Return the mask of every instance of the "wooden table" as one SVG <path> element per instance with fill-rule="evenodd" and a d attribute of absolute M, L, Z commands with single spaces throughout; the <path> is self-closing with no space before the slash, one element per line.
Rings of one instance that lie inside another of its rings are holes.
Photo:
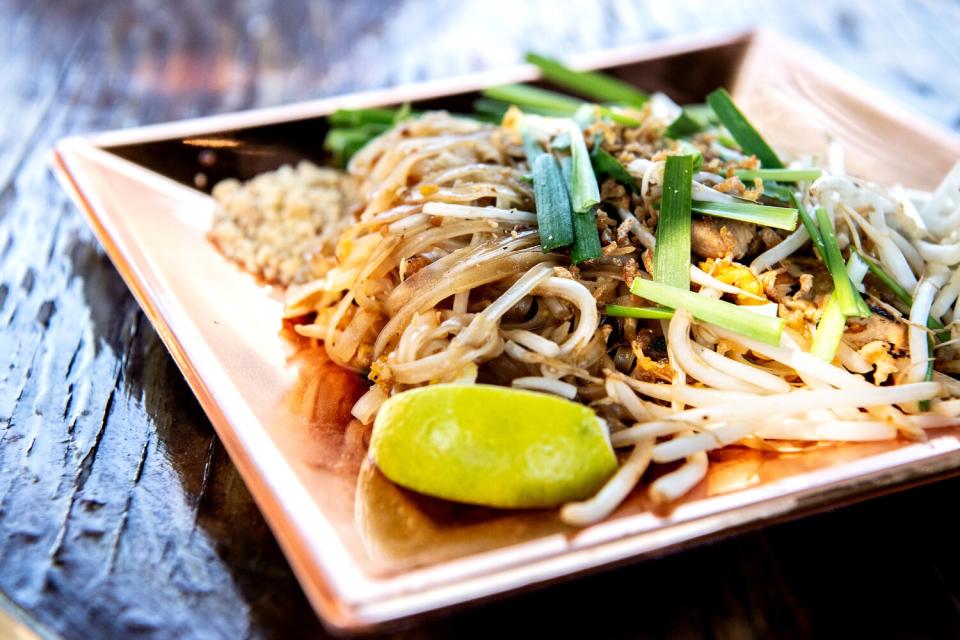
<path fill-rule="evenodd" d="M 287 102 L 513 64 L 526 48 L 560 55 L 699 30 L 767 24 L 789 31 L 928 115 L 960 130 L 960 4 L 893 2 L 750 3 L 721 0 L 674 8 L 663 2 L 393 2 L 191 1 L 0 0 L 0 593 L 0 606 L 28 619 L 39 632 L 74 637 L 298 637 L 324 634 L 239 477 L 163 346 L 46 166 L 46 153 L 57 138 L 76 132 L 121 127 Z M 614 637 L 873 635 L 960 636 L 960 528 L 953 517 L 960 481 L 949 481 L 783 525 L 480 608 L 400 633 L 400 637 L 488 636 L 518 629 L 546 637 L 579 634 Z M 0 617 L 0 639 L 13 629 Z"/>

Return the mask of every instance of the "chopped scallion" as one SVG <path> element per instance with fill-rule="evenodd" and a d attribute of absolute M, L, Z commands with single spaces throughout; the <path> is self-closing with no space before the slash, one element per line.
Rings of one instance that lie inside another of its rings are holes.
<path fill-rule="evenodd" d="M 888 274 L 883 269 L 876 261 L 862 252 L 858 252 L 860 256 L 866 263 L 870 271 L 903 303 L 909 307 L 912 307 L 913 301 L 912 295 L 908 292 Z"/>
<path fill-rule="evenodd" d="M 789 204 L 794 193 L 793 189 L 770 182 L 763 182 L 763 195 L 766 197 L 778 200 Z"/>
<path fill-rule="evenodd" d="M 832 293 L 823 309 L 820 319 L 817 323 L 810 349 L 811 354 L 827 362 L 832 362 L 834 358 L 846 326 L 846 316 L 842 313 L 836 294 Z"/>
<path fill-rule="evenodd" d="M 594 209 L 582 213 L 574 212 L 572 216 L 573 220 L 574 242 L 571 252 L 571 260 L 575 265 L 587 260 L 598 259 L 601 255 L 601 246 L 598 232 L 596 226 L 596 215 Z"/>
<path fill-rule="evenodd" d="M 542 89 L 529 85 L 515 84 L 489 88 L 483 91 L 483 97 L 474 101 L 474 109 L 481 113 L 502 117 L 511 104 L 528 113 L 554 117 L 571 117 L 581 108 L 586 105 L 595 110 L 601 116 L 623 125 L 633 127 L 642 125 L 641 121 L 607 107 L 584 102 L 563 94 Z"/>
<path fill-rule="evenodd" d="M 656 281 L 682 289 L 689 289 L 691 245 L 691 203 L 693 164 L 693 157 L 689 155 L 673 155 L 667 157 L 664 172 L 661 206 L 656 232 L 656 243 L 653 260 L 653 275 Z"/>
<path fill-rule="evenodd" d="M 823 241 L 825 252 L 822 256 L 832 277 L 840 309 L 845 316 L 854 316 L 865 317 L 870 315 L 870 311 L 854 287 L 847 273 L 843 259 L 838 245 L 833 226 L 827 213 L 822 207 L 817 207 L 816 213 L 818 228 Z"/>
<path fill-rule="evenodd" d="M 403 103 L 399 109 L 395 112 L 393 123 L 395 124 L 407 119 L 413 115 L 411 107 L 411 103 L 408 101 Z"/>
<path fill-rule="evenodd" d="M 647 280 L 637 277 L 633 281 L 630 289 L 632 293 L 647 300 L 675 309 L 684 309 L 691 313 L 696 319 L 723 327 L 740 334 L 774 345 L 778 345 L 785 325 L 784 319 L 761 314 L 731 303 L 658 282 Z"/>
<path fill-rule="evenodd" d="M 575 123 L 571 121 L 569 131 L 572 165 L 571 188 L 571 201 L 574 212 L 579 213 L 587 212 L 600 203 L 599 187 L 592 167 L 590 155 L 587 149 L 583 136 Z"/>
<path fill-rule="evenodd" d="M 729 135 L 722 130 L 721 130 L 716 133 L 716 140 L 722 149 L 723 148 L 728 149 L 733 156 L 724 159 L 733 160 L 743 160 L 742 150 L 735 140 Z"/>
<path fill-rule="evenodd" d="M 527 161 L 528 166 L 532 169 L 535 161 L 539 156 L 546 153 L 539 142 L 529 130 L 522 120 L 519 127 L 522 142 Z"/>
<path fill-rule="evenodd" d="M 898 283 L 872 258 L 863 253 L 858 251 L 859 256 L 863 259 L 871 273 L 873 273 L 895 296 L 899 300 L 908 307 L 912 307 L 913 301 L 912 295 Z M 950 339 L 950 332 L 945 330 L 944 325 L 937 319 L 931 316 L 927 320 L 927 327 L 937 332 L 936 335 L 937 340 L 942 342 Z"/>
<path fill-rule="evenodd" d="M 613 121 L 628 127 L 637 127 L 641 125 L 642 121 L 619 112 L 605 106 L 599 106 L 598 108 L 602 116 L 606 117 Z"/>
<path fill-rule="evenodd" d="M 798 211 L 799 218 L 807 231 L 816 252 L 822 261 L 826 264 L 826 251 L 823 239 L 820 233 L 817 223 L 809 213 L 803 203 L 798 199 L 794 193 L 790 193 L 790 202 Z"/>
<path fill-rule="evenodd" d="M 715 114 L 709 104 L 699 103 L 683 105 L 683 111 L 685 111 L 687 116 L 700 123 L 705 127 L 712 125 L 720 124 Z"/>
<path fill-rule="evenodd" d="M 572 158 L 569 156 L 562 156 L 560 159 L 560 166 L 565 185 L 569 186 L 572 182 L 573 169 L 572 168 Z"/>
<path fill-rule="evenodd" d="M 345 166 L 352 156 L 371 140 L 388 129 L 390 124 L 369 122 L 352 128 L 334 128 L 328 131 L 323 144 L 324 149 L 332 154 L 335 163 L 341 166 Z"/>
<path fill-rule="evenodd" d="M 792 231 L 796 228 L 798 211 L 794 208 L 780 207 L 747 203 L 723 203 L 697 200 L 692 202 L 692 209 L 699 213 L 771 227 Z"/>
<path fill-rule="evenodd" d="M 596 141 L 590 155 L 594 170 L 597 174 L 611 178 L 625 187 L 631 192 L 635 193 L 639 193 L 639 189 L 634 178 L 630 175 L 622 164 L 612 155 L 601 148 L 599 141 Z"/>
<path fill-rule="evenodd" d="M 693 156 L 694 160 L 693 167 L 694 174 L 702 169 L 703 161 L 703 155 L 698 147 L 687 141 L 683 140 L 680 140 L 676 143 L 681 154 Z"/>
<path fill-rule="evenodd" d="M 704 127 L 704 123 L 697 120 L 684 108 L 680 114 L 672 121 L 664 132 L 665 137 L 673 139 L 680 139 L 692 135 L 701 131 Z"/>
<path fill-rule="evenodd" d="M 574 238 L 572 212 L 569 198 L 558 163 L 552 154 L 542 152 L 533 159 L 532 168 L 537 219 L 541 246 L 544 252 L 573 244 Z"/>
<path fill-rule="evenodd" d="M 923 379 L 928 382 L 933 380 L 934 367 L 935 359 L 931 356 L 928 360 L 927 368 Z M 920 411 L 925 412 L 930 410 L 930 400 L 924 400 L 918 402 L 918 407 Z M 932 339 L 928 338 L 928 343 L 929 353 L 933 353 L 934 346 Z"/>
<path fill-rule="evenodd" d="M 533 53 L 529 53 L 525 56 L 527 61 L 537 66 L 545 78 L 557 85 L 600 102 L 616 102 L 640 108 L 649 98 L 647 94 L 624 82 L 609 75 L 591 71 L 576 71 L 569 68 L 558 61 Z"/>
<path fill-rule="evenodd" d="M 576 123 L 580 130 L 584 131 L 598 121 L 601 116 L 596 105 L 587 103 L 583 103 L 570 118 Z"/>
<path fill-rule="evenodd" d="M 611 304 L 605 306 L 605 315 L 613 317 L 620 317 L 644 319 L 668 319 L 672 318 L 674 313 L 673 309 L 662 307 L 634 307 Z"/>
<path fill-rule="evenodd" d="M 722 88 L 714 91 L 707 96 L 707 102 L 713 110 L 717 117 L 730 133 L 738 145 L 745 153 L 754 155 L 758 158 L 764 168 L 784 168 L 783 164 L 776 154 L 738 108 L 727 91 Z"/>
<path fill-rule="evenodd" d="M 799 182 L 804 181 L 808 182 L 818 179 L 823 172 L 819 169 L 761 169 L 753 170 L 739 169 L 735 171 L 736 176 L 745 181 L 751 181 L 758 177 L 764 180 L 780 182 Z"/>
<path fill-rule="evenodd" d="M 569 127 L 571 154 L 569 174 L 570 198 L 573 214 L 574 243 L 571 252 L 571 259 L 575 264 L 600 257 L 601 249 L 599 234 L 596 225 L 596 215 L 595 210 L 600 201 L 599 189 L 584 138 L 576 124 L 570 120 Z"/>
<path fill-rule="evenodd" d="M 473 117 L 477 117 L 477 114 L 488 117 L 498 122 L 502 119 L 512 103 L 482 97 L 476 99 L 473 104 L 473 108 L 476 113 Z M 522 110 L 527 113 L 551 117 L 568 117 L 571 112 L 566 109 L 553 109 L 531 106 L 524 106 Z"/>
<path fill-rule="evenodd" d="M 810 352 L 817 357 L 827 362 L 832 362 L 835 356 L 846 327 L 846 317 L 841 310 L 836 289 L 830 296 L 824 308 L 813 336 Z M 868 268 L 866 262 L 856 253 L 852 253 L 846 265 L 846 271 L 853 285 L 858 286 L 862 281 Z"/>
<path fill-rule="evenodd" d="M 518 106 L 522 109 L 536 108 L 545 109 L 561 114 L 570 115 L 577 111 L 582 102 L 574 98 L 555 92 L 542 89 L 528 85 L 518 84 L 514 84 L 487 88 L 482 92 L 483 96 Z"/>
<path fill-rule="evenodd" d="M 358 127 L 362 125 L 374 123 L 379 124 L 392 125 L 395 121 L 398 111 L 397 109 L 384 108 L 362 108 L 360 109 L 339 109 L 333 112 L 328 118 L 329 122 L 332 127 Z"/>

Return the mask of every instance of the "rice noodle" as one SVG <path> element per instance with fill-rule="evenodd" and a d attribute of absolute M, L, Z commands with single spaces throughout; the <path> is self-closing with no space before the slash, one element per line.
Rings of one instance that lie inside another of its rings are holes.
<path fill-rule="evenodd" d="M 629 111 L 642 122 L 639 128 L 603 121 L 585 135 L 604 133 L 600 142 L 636 178 L 639 194 L 603 182 L 595 220 L 602 255 L 573 265 L 567 246 L 544 252 L 540 244 L 537 210 L 519 124 L 559 160 L 569 155 L 555 135 L 581 135 L 569 120 L 509 113 L 500 127 L 433 111 L 398 123 L 355 154 L 347 167 L 357 185 L 356 201 L 323 254 L 302 257 L 319 265 L 312 280 L 287 289 L 284 316 L 297 334 L 321 342 L 334 363 L 368 373 L 373 384 L 351 409 L 357 420 L 369 425 L 386 399 L 414 387 L 437 383 L 489 383 L 546 393 L 589 405 L 608 428 L 612 447 L 633 449 L 601 490 L 592 498 L 563 506 L 562 520 L 581 527 L 608 516 L 631 492 L 651 464 L 681 463 L 648 486 L 654 503 L 671 503 L 693 489 L 708 472 L 707 452 L 736 442 L 773 449 L 775 440 L 842 442 L 924 437 L 924 430 L 958 426 L 960 382 L 947 373 L 959 371 L 960 269 L 960 162 L 932 194 L 897 189 L 892 192 L 845 174 L 841 147 L 831 144 L 828 170 L 811 184 L 795 184 L 803 203 L 825 209 L 845 254 L 857 250 L 871 257 L 913 296 L 907 332 L 909 364 L 895 351 L 895 333 L 881 354 L 855 351 L 857 326 L 849 325 L 831 364 L 808 353 L 811 333 L 830 285 L 803 225 L 786 236 L 744 226 L 745 258 L 763 293 L 725 282 L 689 261 L 691 289 L 706 297 L 750 302 L 741 309 L 784 319 L 789 327 L 776 347 L 701 321 L 679 308 L 668 321 L 606 316 L 606 304 L 638 305 L 628 286 L 635 277 L 648 278 L 667 157 L 684 147 L 660 136 L 676 106 L 657 98 L 662 108 Z M 755 160 L 718 146 L 708 135 L 691 141 L 702 151 L 704 170 L 695 172 L 692 198 L 721 203 L 744 203 L 742 183 L 725 177 L 756 166 Z M 942 320 L 953 336 L 938 344 L 933 382 L 925 381 L 931 356 L 927 315 Z M 865 297 L 906 323 L 904 306 L 894 307 L 874 278 L 859 286 Z M 712 251 L 694 245 L 694 254 L 705 259 Z M 732 241 L 721 233 L 718 254 Z M 919 401 L 930 401 L 930 410 L 919 413 Z M 720 258 L 743 270 L 730 254 Z M 787 166 L 805 168 L 809 164 L 796 160 Z"/>
<path fill-rule="evenodd" d="M 434 202 L 428 202 L 423 207 L 423 212 L 429 215 L 471 219 L 490 219 L 501 220 L 517 224 L 535 224 L 537 220 L 536 213 L 513 210 L 506 210 L 493 207 L 480 207 Z"/>

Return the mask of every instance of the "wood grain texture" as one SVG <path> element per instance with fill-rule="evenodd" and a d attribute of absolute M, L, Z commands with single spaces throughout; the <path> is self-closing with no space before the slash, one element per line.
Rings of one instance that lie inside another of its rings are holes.
<path fill-rule="evenodd" d="M 824 2 L 803 10 L 794 2 L 576 2 L 499 0 L 447 2 L 224 0 L 210 1 L 0 0 L 0 591 L 45 627 L 66 637 L 315 637 L 323 634 L 247 491 L 170 358 L 88 230 L 46 170 L 46 152 L 63 135 L 236 110 L 464 73 L 514 63 L 527 48 L 555 54 L 593 50 L 699 30 L 767 24 L 790 32 L 920 111 L 960 130 L 960 5 L 956 2 Z M 507 627 L 543 636 L 743 638 L 870 635 L 941 637 L 960 636 L 960 558 L 954 542 L 959 532 L 949 510 L 960 481 L 950 481 L 798 522 L 787 524 L 462 613 L 398 634 L 410 638 L 501 635 Z"/>

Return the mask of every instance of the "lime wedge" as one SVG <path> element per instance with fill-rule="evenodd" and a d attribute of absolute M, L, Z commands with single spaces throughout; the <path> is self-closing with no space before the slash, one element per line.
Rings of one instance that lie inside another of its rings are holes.
<path fill-rule="evenodd" d="M 384 475 L 395 483 L 421 493 L 458 502 L 504 508 L 549 507 L 592 496 L 617 469 L 617 461 L 603 424 L 589 407 L 546 394 L 495 386 L 446 384 L 418 388 L 394 396 L 384 403 L 376 418 L 370 444 L 370 454 Z"/>

